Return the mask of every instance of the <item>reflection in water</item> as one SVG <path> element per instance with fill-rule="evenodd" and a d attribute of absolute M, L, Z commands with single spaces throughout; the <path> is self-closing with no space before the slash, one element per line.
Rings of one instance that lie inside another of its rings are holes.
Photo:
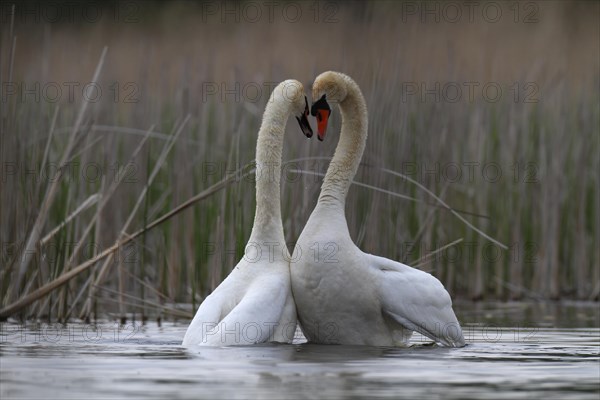
<path fill-rule="evenodd" d="M 301 339 L 291 345 L 271 344 L 239 347 L 186 349 L 179 346 L 188 324 L 129 326 L 120 329 L 108 322 L 94 326 L 77 324 L 63 325 L 0 325 L 0 398 L 109 398 L 120 397 L 173 398 L 301 398 L 381 397 L 414 399 L 427 398 L 492 398 L 597 399 L 600 391 L 600 330 L 597 325 L 596 310 L 589 307 L 557 312 L 554 304 L 546 309 L 551 318 L 534 312 L 540 309 L 514 304 L 497 306 L 457 307 L 462 313 L 468 346 L 461 349 L 440 348 L 419 335 L 414 335 L 409 348 L 394 348 L 359 346 L 330 346 L 302 343 Z M 580 328 L 574 328 L 572 315 L 581 315 Z M 535 315 L 537 324 L 525 322 Z M 568 315 L 563 326 L 561 316 Z"/>

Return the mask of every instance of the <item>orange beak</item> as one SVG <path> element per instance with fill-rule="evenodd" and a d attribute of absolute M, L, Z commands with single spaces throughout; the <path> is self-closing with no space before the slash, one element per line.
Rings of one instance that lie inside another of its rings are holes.
<path fill-rule="evenodd" d="M 331 110 L 322 109 L 318 109 L 316 117 L 317 118 L 318 136 L 318 140 L 323 141 L 325 136 L 327 127 L 328 119 L 331 113 Z"/>
<path fill-rule="evenodd" d="M 329 105 L 326 100 L 326 94 L 323 94 L 321 98 L 318 101 L 314 102 L 311 108 L 311 115 L 317 118 L 318 134 L 318 140 L 323 141 L 325 136 L 327 127 L 328 119 L 331 114 L 331 109 Z"/>

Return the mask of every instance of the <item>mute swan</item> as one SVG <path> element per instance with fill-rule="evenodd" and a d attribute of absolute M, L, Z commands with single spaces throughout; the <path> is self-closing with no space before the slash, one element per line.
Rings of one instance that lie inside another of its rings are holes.
<path fill-rule="evenodd" d="M 320 343 L 389 346 L 405 346 L 412 333 L 416 331 L 445 346 L 461 347 L 465 345 L 462 331 L 453 311 L 450 296 L 438 279 L 425 272 L 391 260 L 362 252 L 353 242 L 350 236 L 344 211 L 347 192 L 359 165 L 366 144 L 368 120 L 366 104 L 358 85 L 347 75 L 329 71 L 318 76 L 313 85 L 313 100 L 318 99 L 311 108 L 311 114 L 317 117 L 319 139 L 324 140 L 330 110 L 327 100 L 338 104 L 342 117 L 342 127 L 338 145 L 323 182 L 318 202 L 297 242 L 290 266 L 293 293 L 302 330 L 309 341 Z"/>
<path fill-rule="evenodd" d="M 280 197 L 280 179 L 283 139 L 286 122 L 292 113 L 299 115 L 297 119 L 304 133 L 310 137 L 312 132 L 307 118 L 309 111 L 302 84 L 294 80 L 288 80 L 279 84 L 274 90 L 264 112 L 261 126 L 258 134 L 256 156 L 256 210 L 253 229 L 243 258 L 224 281 L 202 302 L 183 339 L 183 346 L 206 345 L 213 346 L 244 345 L 265 342 L 291 342 L 296 328 L 296 311 L 291 290 L 289 267 L 290 256 L 285 243 L 281 216 Z"/>

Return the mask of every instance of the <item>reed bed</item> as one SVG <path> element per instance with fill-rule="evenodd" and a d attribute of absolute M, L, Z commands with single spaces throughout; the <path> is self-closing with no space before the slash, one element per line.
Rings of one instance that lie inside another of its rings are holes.
<path fill-rule="evenodd" d="M 418 266 L 440 278 L 455 299 L 543 300 L 558 299 L 598 300 L 600 292 L 600 219 L 599 3 L 580 2 L 541 2 L 517 15 L 506 3 L 481 3 L 500 5 L 504 17 L 492 23 L 476 13 L 473 20 L 450 21 L 438 2 L 440 20 L 411 12 L 427 3 L 374 1 L 366 3 L 319 3 L 318 18 L 308 2 L 293 3 L 305 16 L 293 24 L 280 14 L 242 14 L 258 2 L 228 3 L 234 14 L 216 14 L 223 3 L 133 3 L 117 12 L 121 3 L 102 6 L 100 16 L 90 23 L 75 10 L 75 20 L 48 21 L 43 3 L 28 2 L 2 8 L 0 34 L 0 80 L 2 84 L 0 218 L 0 317 L 82 319 L 104 316 L 144 318 L 188 318 L 242 256 L 252 226 L 255 203 L 252 169 L 257 131 L 266 101 L 277 82 L 293 77 L 305 83 L 307 93 L 316 74 L 331 69 L 349 73 L 362 87 L 369 109 L 369 138 L 363 162 L 346 204 L 350 234 L 363 250 Z M 293 123 L 289 123 L 284 152 L 282 214 L 290 250 L 315 204 L 322 178 L 337 141 L 340 119 L 335 109 L 326 142 L 308 141 Z M 23 4 L 36 5 L 40 19 L 21 13 Z M 497 241 L 490 241 L 473 227 Z"/>

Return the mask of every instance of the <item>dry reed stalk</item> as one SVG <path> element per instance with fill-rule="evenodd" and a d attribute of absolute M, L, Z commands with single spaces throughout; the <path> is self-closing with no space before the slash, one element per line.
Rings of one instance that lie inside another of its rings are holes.
<path fill-rule="evenodd" d="M 438 208 L 434 208 L 428 213 L 424 221 L 421 225 L 418 232 L 412 240 L 415 246 L 418 245 L 421 239 L 427 228 L 431 222 Z M 445 184 L 440 194 L 440 198 L 443 197 L 448 187 L 448 184 Z M 407 252 L 402 262 L 408 262 L 407 256 L 409 252 Z"/>
<path fill-rule="evenodd" d="M 126 274 L 132 279 L 139 283 L 142 286 L 146 288 L 157 295 L 160 299 L 164 301 L 164 300 L 173 301 L 169 297 L 164 294 L 156 289 L 146 282 L 136 276 L 132 273 L 126 270 L 124 270 L 125 274 Z M 144 298 L 140 296 L 140 300 L 144 300 Z"/>
<path fill-rule="evenodd" d="M 57 226 L 53 229 L 47 234 L 39 241 L 39 245 L 42 246 L 46 244 L 64 227 L 81 213 L 96 204 L 101 197 L 100 193 L 97 193 L 90 196 L 75 210 L 69 215 Z"/>
<path fill-rule="evenodd" d="M 415 262 L 411 263 L 414 268 L 420 268 L 425 265 L 432 261 L 431 257 L 445 250 L 446 249 L 456 245 L 462 242 L 464 238 L 460 238 L 439 248 L 431 252 L 415 261 Z"/>
<path fill-rule="evenodd" d="M 46 167 L 48 160 L 50 147 L 54 134 L 56 122 L 59 112 L 60 106 L 56 106 L 54 114 L 52 120 L 46 145 L 41 165 L 40 166 L 39 176 L 42 176 L 45 167 Z M 42 180 L 40 179 L 38 186 L 38 190 L 39 192 L 40 185 Z"/>
<path fill-rule="evenodd" d="M 399 194 L 399 193 L 384 189 L 365 183 L 352 180 L 352 184 L 361 187 L 402 199 L 451 212 L 456 215 L 461 214 L 470 215 L 485 218 L 490 218 L 481 214 L 453 208 L 446 204 L 440 199 L 436 199 L 434 194 L 430 192 L 429 194 L 441 204 L 436 204 L 428 203 L 424 201 L 410 196 Z M 326 174 L 313 171 L 309 171 L 300 169 L 288 169 L 288 172 L 298 173 L 299 174 L 319 176 L 324 177 Z M 479 233 L 477 229 L 467 221 L 463 219 L 460 219 L 469 227 Z M 393 172 L 399 176 L 405 177 L 405 175 Z M 507 249 L 507 247 L 499 242 L 499 245 Z M 394 171 L 388 170 L 386 172 L 392 172 Z M 420 186 L 417 182 L 412 182 Z M 485 235 L 482 231 L 480 234 Z"/>
<path fill-rule="evenodd" d="M 71 305 L 68 310 L 64 316 L 65 321 L 69 319 L 73 313 L 75 308 L 79 301 L 82 297 L 86 289 L 91 283 L 93 278 L 93 277 L 92 273 L 90 275 L 86 281 L 80 288 L 77 294 L 71 303 Z"/>
<path fill-rule="evenodd" d="M 433 198 L 440 203 L 442 207 L 449 211 L 469 228 L 474 231 L 481 236 L 490 241 L 494 243 L 505 250 L 508 250 L 508 246 L 504 244 L 493 238 L 477 228 L 465 219 L 456 211 L 447 204 L 440 198 L 420 183 L 405 175 L 388 169 L 383 168 L 383 170 L 391 174 L 396 176 L 401 177 L 414 184 Z"/>

